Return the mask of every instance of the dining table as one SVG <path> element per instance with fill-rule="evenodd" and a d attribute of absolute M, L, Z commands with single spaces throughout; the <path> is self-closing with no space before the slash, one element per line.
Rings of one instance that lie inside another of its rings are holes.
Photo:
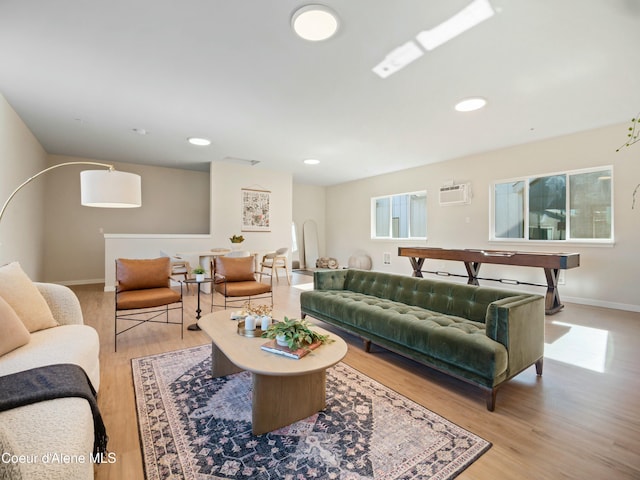
<path fill-rule="evenodd" d="M 207 277 L 213 277 L 213 273 L 211 270 L 211 263 L 215 257 L 225 255 L 231 252 L 231 249 L 216 248 L 216 249 L 194 251 L 178 252 L 176 255 L 183 258 L 186 257 L 198 257 L 200 266 L 205 270 Z M 202 286 L 202 291 L 205 293 L 211 293 L 211 283 L 205 282 Z"/>

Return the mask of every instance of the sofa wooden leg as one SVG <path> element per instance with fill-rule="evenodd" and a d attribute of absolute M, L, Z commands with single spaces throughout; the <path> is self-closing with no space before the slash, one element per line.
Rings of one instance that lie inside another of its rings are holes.
<path fill-rule="evenodd" d="M 486 400 L 487 408 L 489 411 L 493 412 L 495 408 L 496 397 L 497 393 L 497 388 L 493 388 L 488 392 Z"/>
<path fill-rule="evenodd" d="M 535 364 L 536 372 L 538 376 L 542 376 L 543 368 L 543 358 L 540 358 Z"/>
<path fill-rule="evenodd" d="M 306 315 L 306 313 L 301 312 L 301 319 L 305 319 Z"/>
<path fill-rule="evenodd" d="M 371 343 L 371 341 L 366 339 L 363 339 L 364 345 L 364 349 L 366 353 L 370 353 Z"/>

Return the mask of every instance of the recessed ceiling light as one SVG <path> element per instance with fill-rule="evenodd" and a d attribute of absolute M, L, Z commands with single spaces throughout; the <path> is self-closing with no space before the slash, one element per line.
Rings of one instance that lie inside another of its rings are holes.
<path fill-rule="evenodd" d="M 332 10 L 325 6 L 316 4 L 312 4 L 303 7 L 297 10 L 292 17 L 291 22 L 292 27 L 298 36 L 304 39 L 311 41 L 320 41 L 325 40 L 333 36 L 336 32 L 338 28 L 338 21 L 337 16 Z"/>
<path fill-rule="evenodd" d="M 320 163 L 320 161 L 316 159 L 308 159 L 304 160 L 304 163 L 308 165 L 316 165 Z"/>
<path fill-rule="evenodd" d="M 143 136 L 148 135 L 149 133 L 146 129 L 140 128 L 133 128 L 132 131 L 137 134 Z"/>
<path fill-rule="evenodd" d="M 191 137 L 187 139 L 190 144 L 198 146 L 207 146 L 211 144 L 211 140 L 204 138 L 193 137 Z"/>
<path fill-rule="evenodd" d="M 484 107 L 487 103 L 486 99 L 479 97 L 472 97 L 474 98 L 469 98 L 461 101 L 455 105 L 455 110 L 461 112 L 468 112 L 472 111 L 477 110 Z"/>

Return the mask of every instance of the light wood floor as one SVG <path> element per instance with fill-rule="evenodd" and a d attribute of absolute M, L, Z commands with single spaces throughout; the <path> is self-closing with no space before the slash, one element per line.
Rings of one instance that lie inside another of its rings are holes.
<path fill-rule="evenodd" d="M 493 447 L 457 478 L 464 479 L 640 479 L 640 314 L 578 305 L 568 304 L 561 313 L 547 317 L 547 351 L 563 359 L 545 358 L 543 377 L 536 377 L 533 366 L 502 387 L 497 396 L 496 411 L 486 411 L 484 395 L 476 389 L 377 347 L 369 355 L 363 351 L 360 340 L 326 325 L 322 326 L 342 336 L 349 345 L 346 363 L 444 417 L 492 442 Z M 147 325 L 134 329 L 118 338 L 118 352 L 114 354 L 113 333 L 113 293 L 104 293 L 101 285 L 72 287 L 81 301 L 85 322 L 98 330 L 101 340 L 101 380 L 99 403 L 110 439 L 109 450 L 116 453 L 117 463 L 96 466 L 96 479 L 138 480 L 144 478 L 137 424 L 130 360 L 137 357 L 210 343 L 205 333 L 185 330 L 195 315 L 195 295 L 186 295 L 184 340 L 180 340 L 179 326 Z M 299 319 L 299 288 L 289 287 L 282 279 L 275 290 L 275 307 Z M 292 284 L 311 283 L 312 277 L 294 274 Z M 204 310 L 209 311 L 209 295 L 202 295 Z M 575 365 L 590 362 L 589 368 Z"/>

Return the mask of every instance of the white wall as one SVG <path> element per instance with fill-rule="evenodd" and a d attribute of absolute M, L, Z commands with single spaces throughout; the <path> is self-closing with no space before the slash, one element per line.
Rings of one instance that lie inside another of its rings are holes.
<path fill-rule="evenodd" d="M 229 236 L 242 234 L 246 240 L 242 243 L 242 248 L 260 253 L 275 250 L 281 247 L 291 247 L 292 198 L 292 178 L 290 174 L 268 170 L 254 166 L 243 166 L 222 162 L 213 162 L 211 166 L 211 229 L 212 247 L 230 247 Z M 267 190 L 271 192 L 270 204 L 271 220 L 271 232 L 251 232 L 241 231 L 241 188 Z"/>
<path fill-rule="evenodd" d="M 293 184 L 293 220 L 295 224 L 297 235 L 299 251 L 296 260 L 300 261 L 301 266 L 304 266 L 304 245 L 303 226 L 305 221 L 312 220 L 317 224 L 318 241 L 318 252 L 319 256 L 332 256 L 326 252 L 326 240 L 325 236 L 326 226 L 326 188 L 317 186 L 300 184 Z M 316 265 L 307 265 L 306 268 L 314 268 Z"/>
<path fill-rule="evenodd" d="M 484 248 L 542 251 L 576 252 L 581 254 L 581 267 L 565 271 L 565 283 L 559 289 L 562 300 L 640 311 L 640 299 L 638 295 L 638 266 L 637 253 L 640 242 L 640 205 L 631 210 L 631 193 L 640 180 L 640 145 L 615 153 L 616 148 L 624 142 L 628 125 L 623 124 L 444 162 L 327 188 L 326 225 L 327 251 L 344 265 L 356 250 L 362 249 L 373 257 L 373 269 L 408 274 L 412 272 L 408 259 L 397 256 L 397 246 L 418 244 L 402 241 L 385 242 L 370 240 L 370 197 L 427 189 L 428 201 L 428 240 L 421 245 L 451 248 Z M 605 165 L 614 165 L 615 246 L 593 246 L 574 244 L 509 244 L 489 242 L 489 190 L 492 181 L 520 176 L 542 174 Z M 472 183 L 473 199 L 472 205 L 445 207 L 438 206 L 438 188 L 450 179 Z M 483 265 L 480 275 L 490 278 L 511 278 L 545 284 L 543 269 Z M 465 273 L 462 263 L 427 260 L 423 269 Z M 391 252 L 391 265 L 382 265 L 383 252 Z M 544 294 L 544 289 L 537 287 L 522 288 Z M 484 282 L 489 285 L 501 285 L 493 282 Z"/>
<path fill-rule="evenodd" d="M 43 245 L 44 215 L 43 202 L 46 177 L 46 173 L 42 178 L 38 178 L 21 190 L 10 203 L 0 223 L 0 265 L 13 261 L 19 261 L 26 273 L 34 280 L 43 281 Z M 0 208 L 15 188 L 28 178 L 47 167 L 47 155 L 37 140 L 0 93 Z"/>

